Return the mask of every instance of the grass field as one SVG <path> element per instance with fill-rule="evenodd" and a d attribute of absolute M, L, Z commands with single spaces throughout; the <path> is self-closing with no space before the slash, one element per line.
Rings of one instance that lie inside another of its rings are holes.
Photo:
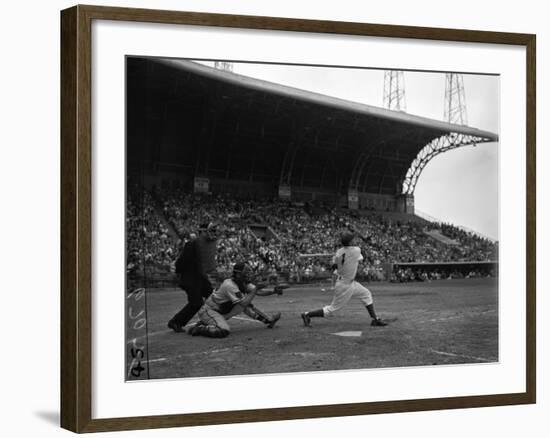
<path fill-rule="evenodd" d="M 282 296 L 257 297 L 253 304 L 267 313 L 282 312 L 282 318 L 274 329 L 269 329 L 242 314 L 230 320 L 231 334 L 223 339 L 193 337 L 184 333 L 175 333 L 166 327 L 167 320 L 187 302 L 184 291 L 172 289 L 149 289 L 146 296 L 146 324 L 138 341 L 144 345 L 144 364 L 148 364 L 147 373 L 140 376 L 153 379 L 183 377 L 214 376 L 393 367 L 491 362 L 498 362 L 498 288 L 496 279 L 475 279 L 434 281 L 430 283 L 373 283 L 367 286 L 372 291 L 379 316 L 396 320 L 386 327 L 371 327 L 367 312 L 358 300 L 353 299 L 335 316 L 328 318 L 313 318 L 311 328 L 303 327 L 300 312 L 319 308 L 331 302 L 332 292 L 328 285 L 316 285 L 285 290 Z M 128 346 L 137 341 L 128 334 Z M 342 336 L 342 332 L 352 332 L 350 336 Z"/>

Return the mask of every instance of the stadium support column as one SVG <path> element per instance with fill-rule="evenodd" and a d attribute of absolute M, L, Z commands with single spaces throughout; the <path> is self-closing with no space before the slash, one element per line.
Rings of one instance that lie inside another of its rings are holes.
<path fill-rule="evenodd" d="M 351 210 L 357 210 L 359 207 L 359 201 L 358 190 L 353 188 L 349 188 L 348 191 L 348 208 Z"/>
<path fill-rule="evenodd" d="M 204 107 L 203 112 L 202 125 L 199 137 L 196 146 L 198 150 L 198 155 L 196 163 L 194 181 L 194 193 L 210 194 L 210 179 L 208 179 L 210 154 L 212 148 L 214 147 L 219 115 L 223 110 L 223 104 L 214 98 L 214 103 Z M 213 92 L 218 93 L 217 90 Z"/>
<path fill-rule="evenodd" d="M 209 194 L 210 190 L 209 183 L 210 182 L 209 178 L 205 177 L 201 177 L 195 176 L 194 179 L 194 193 L 196 193 Z"/>
<path fill-rule="evenodd" d="M 290 137 L 283 161 L 280 171 L 280 176 L 279 180 L 278 193 L 280 199 L 290 200 L 292 196 L 291 184 L 295 158 L 298 150 L 308 130 L 309 129 L 298 129 L 306 124 L 302 115 L 297 115 L 292 122 L 292 127 L 290 133 Z"/>
<path fill-rule="evenodd" d="M 415 214 L 414 201 L 414 194 L 401 194 L 397 196 L 397 211 L 401 213 L 411 214 Z"/>
<path fill-rule="evenodd" d="M 291 186 L 287 184 L 282 184 L 282 182 L 279 186 L 278 191 L 279 199 L 284 200 L 290 200 L 291 198 Z"/>

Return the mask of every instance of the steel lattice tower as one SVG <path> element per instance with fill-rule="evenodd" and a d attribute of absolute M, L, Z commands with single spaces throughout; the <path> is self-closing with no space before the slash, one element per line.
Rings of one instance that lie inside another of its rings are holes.
<path fill-rule="evenodd" d="M 402 194 L 413 195 L 417 181 L 422 171 L 429 161 L 436 156 L 449 150 L 470 145 L 474 145 L 490 142 L 487 138 L 451 132 L 433 140 L 420 151 L 408 170 L 402 185 Z M 445 80 L 444 120 L 452 124 L 467 125 L 467 117 L 466 104 L 463 75 L 456 73 L 446 73 Z"/>
<path fill-rule="evenodd" d="M 384 74 L 384 81 L 383 104 L 384 107 L 391 110 L 406 111 L 405 89 L 404 76 L 404 72 L 397 70 L 387 70 Z"/>
<path fill-rule="evenodd" d="M 450 123 L 463 125 L 467 125 L 467 118 L 466 103 L 463 79 L 463 75 L 456 73 L 447 73 L 445 80 L 445 90 L 444 113 L 444 120 Z"/>
<path fill-rule="evenodd" d="M 233 63 L 229 62 L 221 61 L 215 61 L 214 66 L 217 69 L 234 72 L 233 71 Z"/>

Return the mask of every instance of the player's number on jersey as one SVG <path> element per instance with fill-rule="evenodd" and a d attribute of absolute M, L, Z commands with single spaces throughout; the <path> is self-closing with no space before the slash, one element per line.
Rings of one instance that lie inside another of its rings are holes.
<path fill-rule="evenodd" d="M 344 265 L 346 256 L 346 254 L 345 252 L 342 256 L 341 262 L 342 266 Z"/>

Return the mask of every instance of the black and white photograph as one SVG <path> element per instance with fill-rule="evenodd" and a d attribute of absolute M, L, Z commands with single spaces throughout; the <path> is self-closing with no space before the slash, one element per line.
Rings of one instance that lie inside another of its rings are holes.
<path fill-rule="evenodd" d="M 547 228 L 550 154 L 544 148 L 550 99 L 548 51 L 550 28 L 544 3 L 464 0 L 454 6 L 433 0 L 379 2 L 335 1 L 112 0 L 85 2 L 8 2 L 3 10 L 2 129 L 2 275 L 6 305 L 2 317 L 3 435 L 54 438 L 71 433 L 100 433 L 102 438 L 145 436 L 199 438 L 285 437 L 332 438 L 346 434 L 407 438 L 544 437 L 550 405 L 550 381 L 540 374 L 549 364 L 547 303 L 549 243 Z"/>
<path fill-rule="evenodd" d="M 499 238 L 499 75 L 475 72 L 409 71 L 333 66 L 254 63 L 248 62 L 126 56 L 126 380 L 224 376 L 491 363 L 499 362 L 498 242 Z"/>

